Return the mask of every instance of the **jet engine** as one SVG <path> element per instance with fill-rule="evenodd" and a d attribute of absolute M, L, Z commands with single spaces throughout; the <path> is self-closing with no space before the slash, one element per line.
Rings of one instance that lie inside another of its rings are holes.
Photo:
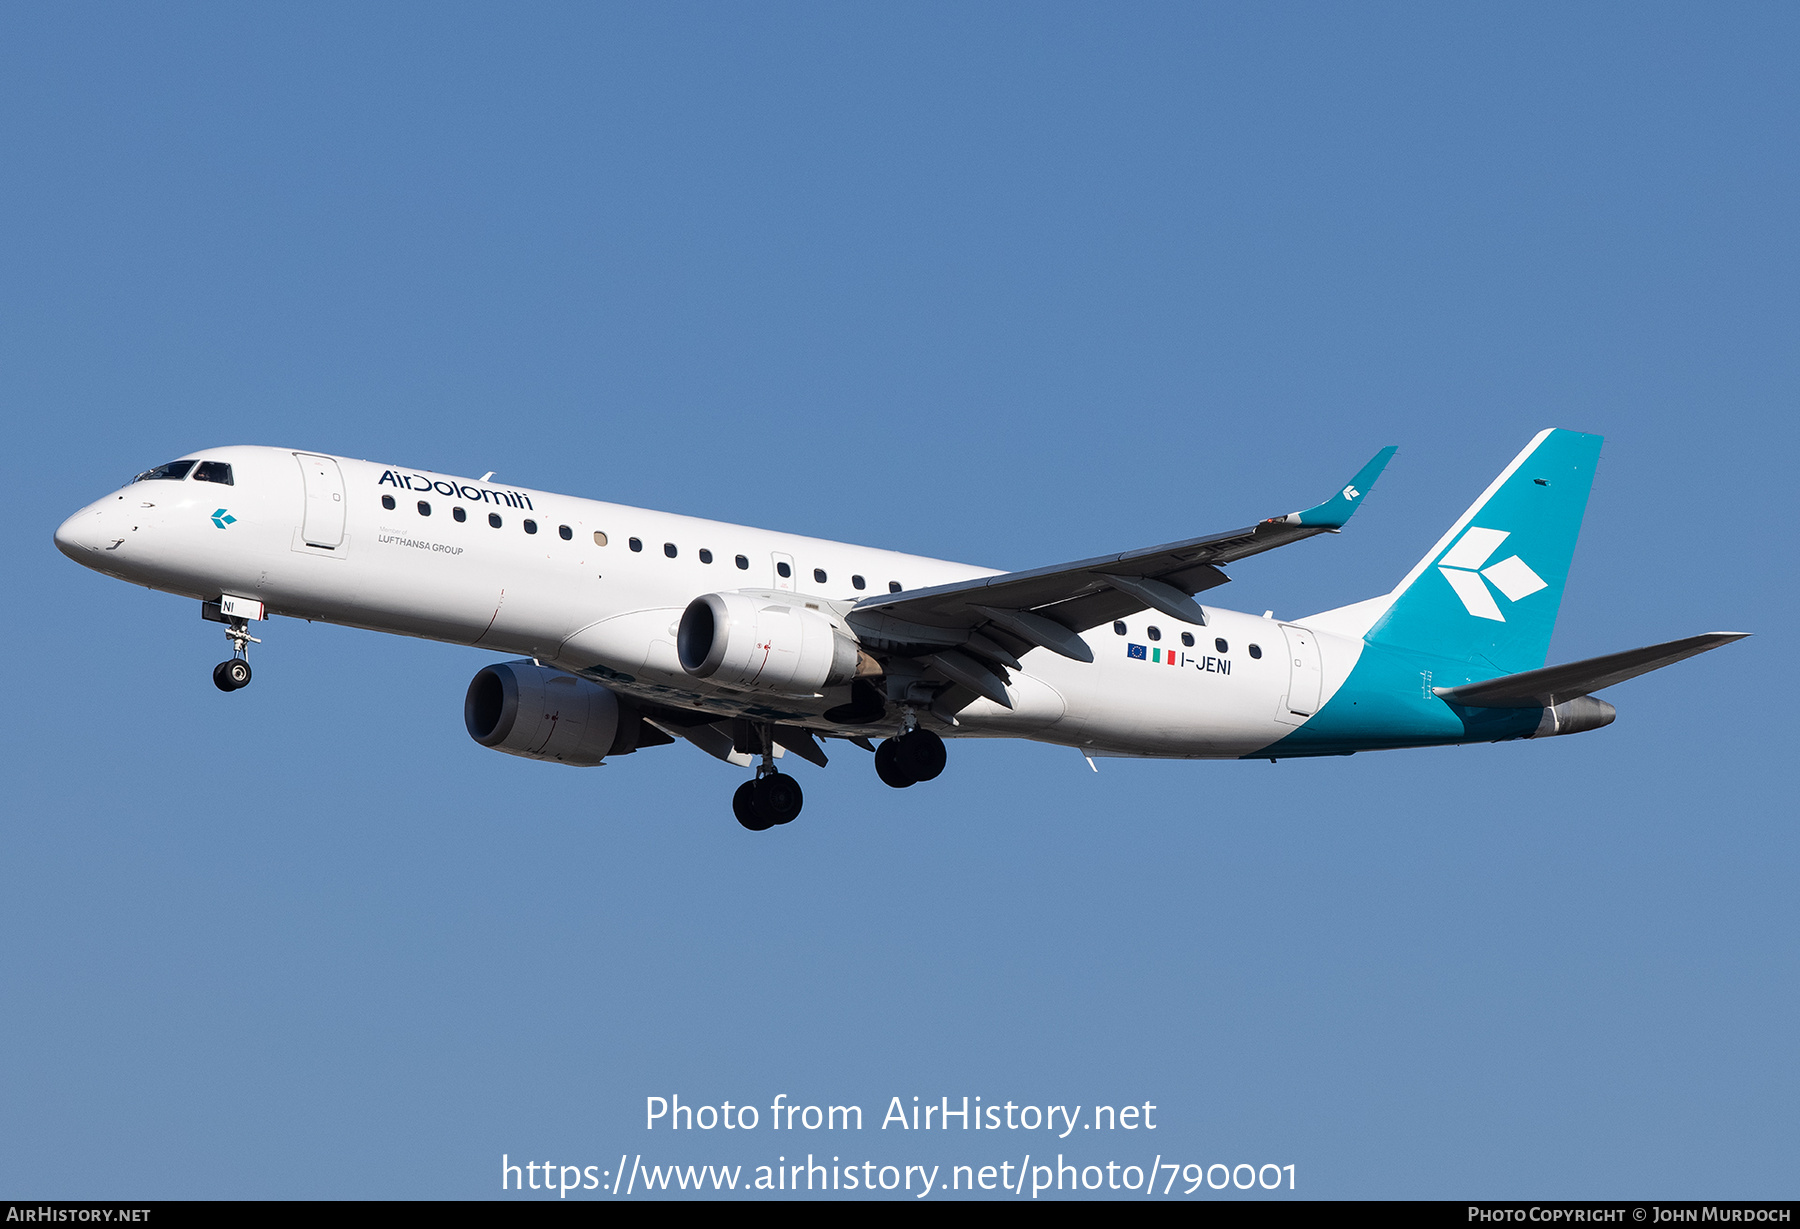
<path fill-rule="evenodd" d="M 851 681 L 858 673 L 859 660 L 867 660 L 854 638 L 836 628 L 830 619 L 818 611 L 733 592 L 708 594 L 693 600 L 685 610 L 678 626 L 677 651 L 681 665 L 689 674 L 727 687 L 807 695 Z"/>
<path fill-rule="evenodd" d="M 640 727 L 638 715 L 611 690 L 589 680 L 522 660 L 489 665 L 474 676 L 465 696 L 465 726 L 473 739 L 484 746 L 517 756 L 578 766 L 599 765 L 604 757 L 635 751 Z"/>

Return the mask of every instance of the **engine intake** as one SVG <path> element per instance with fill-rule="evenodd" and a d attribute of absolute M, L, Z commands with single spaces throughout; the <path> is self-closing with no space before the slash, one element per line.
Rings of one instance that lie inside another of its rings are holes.
<path fill-rule="evenodd" d="M 579 766 L 599 765 L 605 756 L 635 751 L 640 723 L 637 714 L 611 690 L 591 681 L 524 660 L 489 665 L 474 676 L 465 695 L 465 725 L 474 741 L 514 756 Z"/>
<path fill-rule="evenodd" d="M 862 654 L 855 639 L 838 630 L 827 617 L 817 611 L 756 598 L 740 593 L 713 593 L 694 599 L 682 614 L 677 633 L 677 655 L 686 673 L 727 687 L 810 695 L 856 678 Z"/>

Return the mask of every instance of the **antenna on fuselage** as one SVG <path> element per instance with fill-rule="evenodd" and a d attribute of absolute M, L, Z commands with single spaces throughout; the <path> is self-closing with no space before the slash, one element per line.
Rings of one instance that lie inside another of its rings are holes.
<path fill-rule="evenodd" d="M 496 471 L 488 471 L 477 481 L 486 482 L 491 480 L 495 472 Z"/>

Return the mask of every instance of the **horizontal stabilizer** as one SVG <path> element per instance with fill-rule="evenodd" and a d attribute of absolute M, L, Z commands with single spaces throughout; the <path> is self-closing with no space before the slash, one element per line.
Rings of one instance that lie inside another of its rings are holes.
<path fill-rule="evenodd" d="M 1451 688 L 1433 688 L 1435 695 L 1463 707 L 1519 708 L 1550 707 L 1638 676 L 1746 637 L 1750 633 L 1716 632 L 1555 666 L 1551 666 Z"/>

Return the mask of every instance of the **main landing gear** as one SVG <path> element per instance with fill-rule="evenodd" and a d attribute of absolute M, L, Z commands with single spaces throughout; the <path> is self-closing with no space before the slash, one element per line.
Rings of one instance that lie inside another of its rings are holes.
<path fill-rule="evenodd" d="M 895 788 L 905 788 L 919 782 L 935 779 L 946 767 L 947 753 L 943 740 L 931 730 L 916 727 L 883 742 L 876 748 L 875 763 L 877 774 L 884 783 Z"/>
<path fill-rule="evenodd" d="M 259 639 L 248 634 L 248 620 L 241 618 L 228 618 L 225 634 L 233 647 L 233 657 L 215 666 L 212 674 L 213 682 L 221 691 L 231 692 L 247 686 L 253 676 L 247 658 L 247 643 L 260 643 Z"/>
<path fill-rule="evenodd" d="M 795 820 L 803 806 L 803 790 L 794 778 L 776 771 L 773 756 L 772 730 L 765 726 L 751 726 L 751 748 L 762 756 L 755 778 L 740 785 L 733 796 L 733 811 L 740 824 L 751 831 L 762 831 Z M 889 786 L 903 788 L 938 777 L 946 767 L 947 753 L 942 737 L 909 721 L 911 728 L 884 741 L 874 750 L 877 775 Z M 747 749 L 741 741 L 737 749 Z"/>
<path fill-rule="evenodd" d="M 772 732 L 766 727 L 754 728 L 763 762 L 758 765 L 755 778 L 740 785 L 733 797 L 733 812 L 742 826 L 752 831 L 764 831 L 775 826 L 792 822 L 803 808 L 803 792 L 796 779 L 775 769 L 773 753 Z"/>

